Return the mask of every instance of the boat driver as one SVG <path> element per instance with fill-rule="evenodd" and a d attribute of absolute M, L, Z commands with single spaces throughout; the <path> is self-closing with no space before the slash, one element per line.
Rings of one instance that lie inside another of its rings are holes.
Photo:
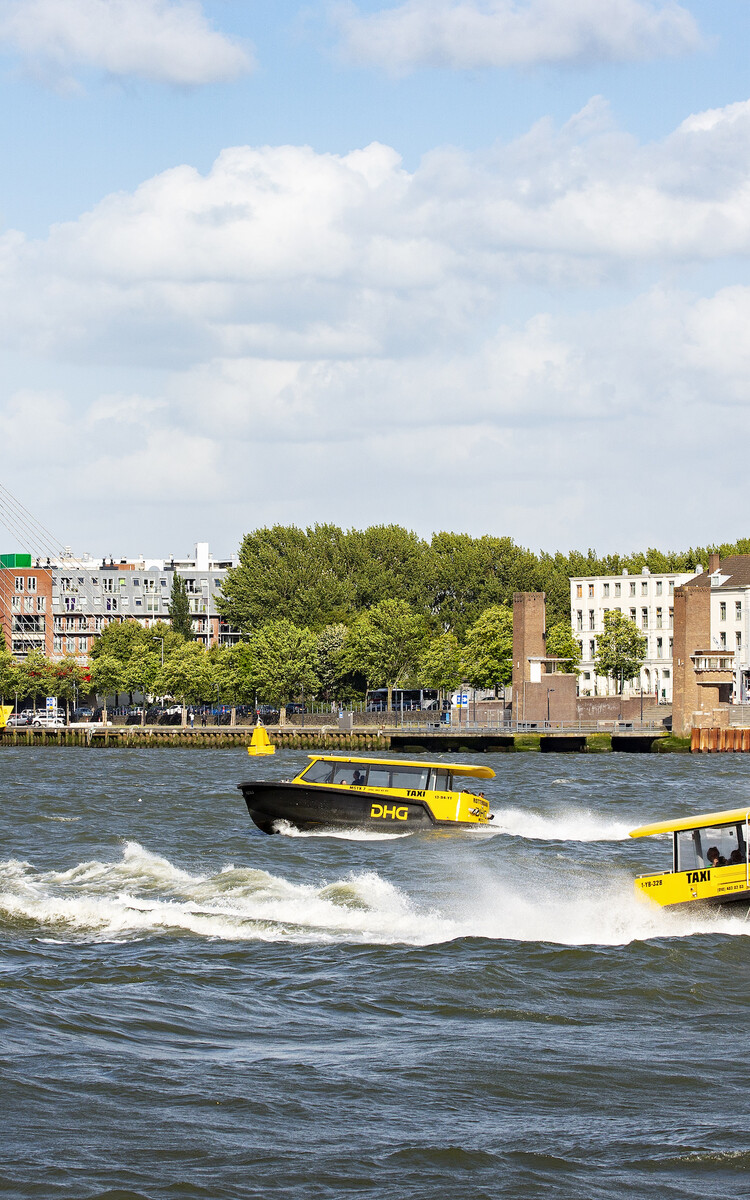
<path fill-rule="evenodd" d="M 718 867 L 727 865 L 727 861 L 725 857 L 720 854 L 717 847 L 713 846 L 708 849 L 707 858 L 712 867 Z"/>
<path fill-rule="evenodd" d="M 354 773 L 352 780 L 352 786 L 364 786 L 365 782 L 365 775 L 363 771 L 357 769 Z"/>

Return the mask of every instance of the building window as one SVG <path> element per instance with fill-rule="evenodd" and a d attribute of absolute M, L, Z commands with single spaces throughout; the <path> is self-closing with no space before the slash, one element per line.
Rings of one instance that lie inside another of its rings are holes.
<path fill-rule="evenodd" d="M 110 576 L 104 576 L 102 582 L 102 590 L 106 593 L 112 594 L 114 590 L 114 579 Z"/>
<path fill-rule="evenodd" d="M 669 595 L 672 595 L 674 592 L 674 580 L 670 580 L 668 586 L 669 591 Z"/>
<path fill-rule="evenodd" d="M 78 646 L 79 654 L 86 654 L 87 652 L 88 643 L 86 638 L 78 638 Z"/>
<path fill-rule="evenodd" d="M 725 622 L 727 615 L 727 607 L 726 602 L 720 602 L 720 620 Z"/>
<path fill-rule="evenodd" d="M 583 675 L 584 680 L 590 680 L 591 676 L 591 672 L 584 672 Z"/>
<path fill-rule="evenodd" d="M 589 610 L 589 630 L 595 630 L 595 610 Z"/>
<path fill-rule="evenodd" d="M 577 610 L 577 630 L 581 631 L 583 627 L 583 610 Z"/>
<path fill-rule="evenodd" d="M 670 657 L 674 656 L 673 655 L 673 638 L 669 638 L 669 647 Z"/>
<path fill-rule="evenodd" d="M 657 580 L 655 584 L 655 595 L 662 595 L 663 588 L 663 584 L 661 580 Z"/>
<path fill-rule="evenodd" d="M 722 649 L 726 648 L 727 643 L 726 632 L 722 631 L 720 634 L 720 646 Z"/>
<path fill-rule="evenodd" d="M 643 630 L 648 629 L 649 625 L 648 616 L 648 608 L 644 607 L 641 611 L 642 621 L 642 626 Z"/>
<path fill-rule="evenodd" d="M 596 643 L 595 639 L 591 639 L 589 643 L 590 658 L 594 659 L 596 655 Z"/>
<path fill-rule="evenodd" d="M 34 597 L 24 597 L 24 611 L 27 613 L 32 613 L 34 610 Z"/>
<path fill-rule="evenodd" d="M 742 601 L 735 601 L 735 620 L 742 620 Z"/>
<path fill-rule="evenodd" d="M 635 581 L 631 581 L 629 585 L 629 592 L 630 596 L 636 596 L 636 586 Z"/>
<path fill-rule="evenodd" d="M 661 607 L 657 607 L 656 612 L 656 628 L 662 628 L 662 611 L 663 611 Z"/>
<path fill-rule="evenodd" d="M 594 585 L 589 583 L 588 588 L 588 595 L 590 598 L 594 596 Z"/>
<path fill-rule="evenodd" d="M 615 582 L 615 596 L 620 598 L 621 594 L 621 582 Z"/>
<path fill-rule="evenodd" d="M 636 619 L 637 613 L 635 608 L 630 608 L 630 620 L 635 623 Z"/>
<path fill-rule="evenodd" d="M 646 596 L 648 593 L 648 582 L 642 582 L 641 587 L 641 592 L 642 596 Z"/>
<path fill-rule="evenodd" d="M 664 669 L 662 673 L 662 678 L 665 679 L 670 678 L 671 674 L 671 673 L 670 669 Z"/>
<path fill-rule="evenodd" d="M 670 606 L 669 611 L 669 628 L 673 628 L 674 618 L 674 608 Z"/>
<path fill-rule="evenodd" d="M 45 612 L 46 608 L 46 598 L 43 596 L 37 596 L 36 601 L 36 610 L 41 613 Z"/>
<path fill-rule="evenodd" d="M 610 584 L 606 581 L 603 585 L 603 597 L 609 597 L 610 593 Z"/>
<path fill-rule="evenodd" d="M 61 636 L 53 636 L 53 651 L 61 653 L 63 648 L 63 640 Z"/>
<path fill-rule="evenodd" d="M 136 579 L 133 579 L 133 586 L 137 588 L 138 587 L 140 587 L 140 581 L 138 578 L 134 578 Z"/>
<path fill-rule="evenodd" d="M 22 593 L 24 590 L 24 581 L 23 577 L 15 577 L 15 593 Z"/>
<path fill-rule="evenodd" d="M 579 655 L 580 653 L 581 659 L 583 656 L 583 643 L 582 641 L 578 641 Z"/>
<path fill-rule="evenodd" d="M 656 654 L 657 658 L 663 658 L 663 639 L 660 637 L 656 639 Z"/>
<path fill-rule="evenodd" d="M 37 592 L 37 579 L 34 575 L 34 577 L 27 577 L 27 590 L 30 592 Z"/>
<path fill-rule="evenodd" d="M 13 596 L 11 602 L 11 607 L 13 611 L 21 611 L 21 597 L 17 596 Z"/>
<path fill-rule="evenodd" d="M 69 636 L 66 640 L 66 652 L 72 655 L 75 651 L 75 638 Z"/>
<path fill-rule="evenodd" d="M 741 650 L 742 640 L 742 636 L 741 631 L 736 631 L 736 646 L 737 650 Z"/>

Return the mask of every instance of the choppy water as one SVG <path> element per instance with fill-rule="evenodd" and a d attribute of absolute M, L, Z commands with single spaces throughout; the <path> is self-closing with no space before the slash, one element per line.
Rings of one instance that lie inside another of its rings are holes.
<path fill-rule="evenodd" d="M 499 774 L 486 788 L 497 816 L 493 833 L 388 837 L 263 836 L 252 827 L 235 784 L 241 777 L 289 777 L 305 757 L 288 751 L 260 765 L 229 751 L 7 750 L 0 752 L 0 1033 L 2 1047 L 0 1196 L 122 1200 L 241 1200 L 258 1197 L 459 1200 L 750 1194 L 747 1069 L 750 924 L 742 916 L 677 915 L 646 907 L 633 898 L 632 875 L 669 861 L 667 841 L 629 841 L 628 829 L 649 819 L 750 803 L 748 757 L 481 755 Z"/>

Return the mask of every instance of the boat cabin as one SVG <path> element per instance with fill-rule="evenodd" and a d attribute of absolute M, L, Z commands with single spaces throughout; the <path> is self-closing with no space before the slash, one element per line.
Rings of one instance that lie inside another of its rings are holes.
<path fill-rule="evenodd" d="M 491 768 L 482 766 L 450 765 L 398 760 L 311 756 L 312 762 L 294 781 L 295 783 L 331 785 L 371 789 L 378 791 L 419 791 L 449 793 L 465 790 L 454 786 L 454 777 L 463 775 L 483 779 L 493 778 L 495 773 Z"/>
<path fill-rule="evenodd" d="M 671 834 L 672 848 L 672 871 L 653 875 L 641 875 L 636 878 L 636 889 L 665 906 L 696 901 L 722 903 L 740 900 L 750 895 L 750 810 L 736 809 L 671 821 L 653 823 L 631 831 L 630 837 L 638 837 Z"/>

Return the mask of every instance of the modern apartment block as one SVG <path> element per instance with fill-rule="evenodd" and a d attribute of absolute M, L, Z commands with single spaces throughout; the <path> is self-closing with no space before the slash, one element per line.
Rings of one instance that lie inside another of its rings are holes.
<path fill-rule="evenodd" d="M 651 574 L 647 567 L 638 575 L 630 575 L 626 570 L 621 575 L 571 578 L 571 623 L 581 651 L 580 695 L 605 696 L 617 694 L 616 681 L 597 676 L 594 664 L 599 638 L 604 629 L 604 615 L 611 610 L 620 611 L 637 625 L 638 629 L 647 640 L 647 656 L 641 670 L 639 680 L 625 688 L 625 694 L 642 691 L 668 703 L 672 701 L 673 677 L 672 667 L 675 588 L 695 577 L 695 573 Z"/>
<path fill-rule="evenodd" d="M 233 644 L 241 637 L 218 614 L 216 602 L 229 569 L 237 564 L 234 559 L 217 560 L 210 555 L 208 543 L 197 543 L 193 557 L 166 560 L 126 559 L 81 560 L 65 555 L 58 559 L 33 560 L 29 555 L 8 555 L 0 557 L 0 624 L 6 645 L 18 660 L 35 647 L 54 659 L 68 654 L 84 659 L 90 652 L 96 638 L 108 624 L 134 618 L 148 627 L 159 621 L 169 622 L 169 601 L 175 573 L 186 581 L 195 638 L 208 646 Z"/>

